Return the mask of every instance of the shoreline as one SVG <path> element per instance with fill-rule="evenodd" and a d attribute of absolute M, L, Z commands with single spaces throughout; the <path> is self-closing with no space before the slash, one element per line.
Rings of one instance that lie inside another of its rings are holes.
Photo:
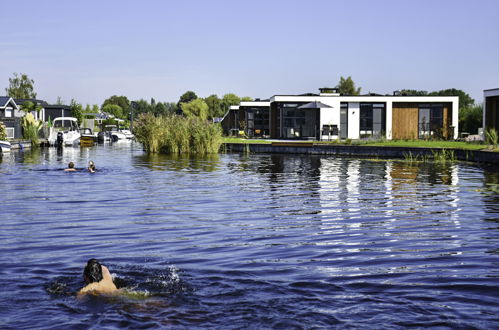
<path fill-rule="evenodd" d="M 293 154 L 326 155 L 331 155 L 356 157 L 395 158 L 403 159 L 409 157 L 432 157 L 436 153 L 440 153 L 444 151 L 453 153 L 456 160 L 497 165 L 499 165 L 499 152 L 479 150 L 467 150 L 451 148 L 408 147 L 378 146 L 348 145 L 316 144 L 312 143 L 280 142 L 274 142 L 270 144 L 244 143 L 236 143 L 228 142 L 221 144 L 226 152 L 253 153 L 270 153 Z"/>

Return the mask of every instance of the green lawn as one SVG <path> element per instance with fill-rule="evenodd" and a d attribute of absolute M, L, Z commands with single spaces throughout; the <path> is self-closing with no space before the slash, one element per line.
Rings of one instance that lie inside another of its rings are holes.
<path fill-rule="evenodd" d="M 469 150 L 477 150 L 486 149 L 490 150 L 487 145 L 475 143 L 471 143 L 459 141 L 440 141 L 418 140 L 395 140 L 375 141 L 353 140 L 348 142 L 344 141 L 339 142 L 337 141 L 324 141 L 316 142 L 314 143 L 327 144 L 354 145 L 377 146 L 410 147 L 442 148 L 447 148 Z M 223 137 L 223 143 L 270 144 L 271 141 L 260 139 L 250 139 L 227 137 Z M 499 148 L 496 148 L 492 151 L 499 151 Z M 302 141 L 305 142 L 311 142 L 309 141 Z M 297 142 L 302 142 L 300 141 L 294 141 Z"/>

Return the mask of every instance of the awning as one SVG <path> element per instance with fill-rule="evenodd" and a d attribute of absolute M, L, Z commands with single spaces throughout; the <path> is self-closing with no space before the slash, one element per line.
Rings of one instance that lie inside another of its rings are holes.
<path fill-rule="evenodd" d="M 333 107 L 318 101 L 313 101 L 315 102 L 311 102 L 298 107 L 298 109 L 312 109 L 329 108 L 333 108 Z"/>

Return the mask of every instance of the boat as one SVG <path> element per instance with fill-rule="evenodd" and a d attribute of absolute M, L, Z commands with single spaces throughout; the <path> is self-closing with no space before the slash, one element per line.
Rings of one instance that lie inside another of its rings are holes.
<path fill-rule="evenodd" d="M 11 151 L 11 143 L 9 141 L 1 140 L 0 141 L 0 153 L 7 153 Z"/>
<path fill-rule="evenodd" d="M 80 128 L 80 146 L 93 146 L 97 139 L 96 134 L 95 136 L 90 128 Z"/>
<path fill-rule="evenodd" d="M 125 135 L 120 131 L 116 125 L 106 125 L 105 127 L 105 131 L 109 132 L 110 139 L 112 142 L 116 142 L 120 140 L 125 140 L 127 139 Z"/>
<path fill-rule="evenodd" d="M 134 136 L 132 132 L 130 130 L 126 129 L 122 129 L 121 132 L 125 135 L 126 139 L 130 140 L 134 138 Z"/>
<path fill-rule="evenodd" d="M 54 146 L 74 146 L 78 144 L 81 136 L 78 126 L 78 120 L 74 117 L 58 117 L 53 120 L 53 124 L 51 128 L 48 140 L 49 145 Z"/>

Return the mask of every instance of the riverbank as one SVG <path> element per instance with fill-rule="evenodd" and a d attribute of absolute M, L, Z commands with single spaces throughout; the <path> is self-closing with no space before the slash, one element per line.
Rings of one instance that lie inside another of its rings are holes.
<path fill-rule="evenodd" d="M 452 153 L 452 158 L 456 160 L 499 165 L 499 153 L 497 152 L 482 150 L 470 150 L 454 148 L 407 147 L 393 146 L 351 145 L 344 145 L 323 143 L 305 142 L 279 141 L 280 142 L 260 143 L 236 143 L 228 142 L 224 143 L 222 147 L 224 151 L 230 152 L 255 153 L 305 154 L 324 155 L 330 155 L 358 157 L 392 158 L 415 159 L 430 158 L 437 154 L 448 153 Z"/>

